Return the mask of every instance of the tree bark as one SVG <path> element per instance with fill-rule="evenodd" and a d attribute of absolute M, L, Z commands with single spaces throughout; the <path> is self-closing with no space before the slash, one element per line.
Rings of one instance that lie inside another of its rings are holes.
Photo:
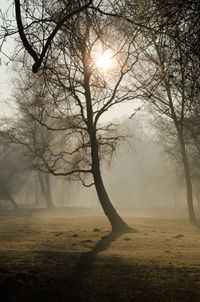
<path fill-rule="evenodd" d="M 120 233 L 133 231 L 133 229 L 127 225 L 119 215 L 114 207 L 111 202 L 104 186 L 101 174 L 100 167 L 98 151 L 98 142 L 96 141 L 96 137 L 94 137 L 91 143 L 92 163 L 92 172 L 95 185 L 95 186 L 99 200 L 105 214 L 110 222 L 112 227 L 112 231 L 115 232 Z"/>
<path fill-rule="evenodd" d="M 34 177 L 35 185 L 34 183 L 35 187 L 35 205 L 36 207 L 39 203 L 39 198 L 40 200 L 39 196 L 40 194 L 39 193 L 38 178 L 38 174 L 39 173 L 35 172 Z"/>
<path fill-rule="evenodd" d="M 46 191 L 46 203 L 48 208 L 54 208 L 52 197 L 50 182 L 50 179 L 49 174 L 47 174 L 45 175 Z"/>
<path fill-rule="evenodd" d="M 18 205 L 17 204 L 11 196 L 9 196 L 9 199 L 13 205 L 15 209 L 18 209 Z"/>
<path fill-rule="evenodd" d="M 99 200 L 105 214 L 110 222 L 112 227 L 112 231 L 115 232 L 120 233 L 133 231 L 133 229 L 127 225 L 119 215 L 112 204 L 105 188 L 103 182 L 101 175 L 100 167 L 99 152 L 99 148 L 97 139 L 96 134 L 96 126 L 93 120 L 93 112 L 91 95 L 90 86 L 90 73 L 88 70 L 87 57 L 83 52 L 84 61 L 83 59 L 84 71 L 84 84 L 85 94 L 87 113 L 87 124 L 88 132 L 90 139 L 91 150 L 92 168 L 92 173 L 94 181 L 95 186 Z"/>
<path fill-rule="evenodd" d="M 182 159 L 185 173 L 186 186 L 187 194 L 187 202 L 188 210 L 189 220 L 191 224 L 198 227 L 200 226 L 196 218 L 193 203 L 193 197 L 192 184 L 190 170 L 187 156 L 185 148 L 185 144 L 182 138 L 179 135 L 181 151 L 182 155 Z"/>
<path fill-rule="evenodd" d="M 3 192 L 4 192 L 3 196 L 4 196 L 3 200 L 5 197 L 5 200 L 9 200 L 11 202 L 15 209 L 19 208 L 18 207 L 17 203 L 15 201 L 10 194 L 6 188 L 4 188 Z"/>
<path fill-rule="evenodd" d="M 183 121 L 184 123 L 184 119 L 185 101 L 186 103 L 185 94 L 185 72 L 182 64 L 181 67 L 181 114 L 179 118 L 177 116 L 173 101 L 173 99 L 169 82 L 169 76 L 168 71 L 166 72 L 164 64 L 164 60 L 159 49 L 158 45 L 157 45 L 155 36 L 153 36 L 153 40 L 156 51 L 158 56 L 159 62 L 159 66 L 161 70 L 161 73 L 164 85 L 166 90 L 169 103 L 169 107 L 171 111 L 171 117 L 173 120 L 177 133 L 179 141 L 181 152 L 182 157 L 182 161 L 184 168 L 186 184 L 187 196 L 187 201 L 189 220 L 192 225 L 199 227 L 199 224 L 195 216 L 195 213 L 193 203 L 193 199 L 192 184 L 189 164 L 185 147 L 184 134 L 183 130 L 184 128 Z"/>
<path fill-rule="evenodd" d="M 194 191 L 195 196 L 199 206 L 200 206 L 200 199 L 199 188 L 199 184 L 200 183 L 196 184 L 195 181 L 193 186 L 195 190 Z"/>
<path fill-rule="evenodd" d="M 52 197 L 50 188 L 49 175 L 45 175 L 45 183 L 40 172 L 38 174 L 41 187 L 42 193 L 44 197 L 44 198 L 47 208 L 54 208 L 53 201 L 52 202 Z"/>
<path fill-rule="evenodd" d="M 17 203 L 15 201 L 11 196 L 7 190 L 6 189 L 6 194 L 8 199 L 13 205 L 16 210 L 18 207 Z"/>

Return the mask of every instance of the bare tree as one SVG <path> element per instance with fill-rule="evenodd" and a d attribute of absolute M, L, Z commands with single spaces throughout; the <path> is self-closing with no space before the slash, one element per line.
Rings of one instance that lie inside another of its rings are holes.
<path fill-rule="evenodd" d="M 14 1 L 9 10 L 11 10 L 14 4 L 15 16 L 15 20 L 13 20 L 8 12 L 3 15 L 1 14 L 2 23 L 0 35 L 1 40 L 1 49 L 6 37 L 15 35 L 17 33 L 19 34 L 23 47 L 29 54 L 32 58 L 34 62 L 32 70 L 35 74 L 39 69 L 43 62 L 45 66 L 45 62 L 48 56 L 48 52 L 57 33 L 62 29 L 63 25 L 67 23 L 82 11 L 87 10 L 93 0 L 78 0 L 72 1 L 70 0 L 52 1 L 50 6 L 48 1 L 44 0 L 41 1 L 37 0 L 14 0 Z"/>
<path fill-rule="evenodd" d="M 46 145 L 50 143 L 51 137 L 48 132 L 44 132 L 44 129 L 33 120 L 27 117 L 21 109 L 20 114 L 22 115 L 20 119 L 16 122 L 9 124 L 9 133 L 7 137 L 8 140 L 17 146 L 21 146 L 23 149 L 26 156 L 29 160 L 29 175 L 33 171 L 37 172 L 35 176 L 37 183 L 39 183 L 42 194 L 47 207 L 50 208 L 54 208 L 52 197 L 50 181 L 50 174 L 45 174 L 40 171 L 40 167 L 37 160 L 38 157 L 42 156 Z M 23 100 L 22 95 L 21 98 L 20 103 L 27 100 Z M 34 193 L 36 194 L 36 198 L 38 198 L 38 191 Z M 36 186 L 35 190 L 39 190 L 38 186 Z"/>
<path fill-rule="evenodd" d="M 18 208 L 15 198 L 16 194 L 18 194 L 25 183 L 25 179 L 24 176 L 26 172 L 29 168 L 29 162 L 22 148 L 18 148 L 7 139 L 8 137 L 7 131 L 1 129 L 0 136 L 1 149 L 0 168 L 0 200 L 6 200 L 10 201 L 15 208 Z"/>
<path fill-rule="evenodd" d="M 184 129 L 187 147 L 187 152 L 189 156 L 191 170 L 191 174 L 192 180 L 194 187 L 194 192 L 197 200 L 200 202 L 200 193 L 199 189 L 200 173 L 200 133 L 199 129 L 200 123 L 200 110 L 199 101 L 199 97 L 196 93 L 196 101 L 190 109 L 190 111 L 186 119 L 185 120 Z M 197 73 L 196 76 L 199 78 Z M 198 92 L 199 94 L 199 90 L 198 88 Z"/>
<path fill-rule="evenodd" d="M 53 42 L 57 45 L 51 53 L 51 58 L 46 65 L 45 74 L 46 85 L 44 87 L 43 95 L 38 103 L 38 111 L 37 115 L 32 112 L 30 104 L 26 106 L 27 113 L 47 130 L 55 133 L 51 142 L 39 160 L 43 171 L 52 173 L 54 175 L 70 177 L 74 179 L 79 178 L 86 187 L 94 184 L 102 207 L 112 226 L 113 231 L 121 232 L 130 230 L 129 226 L 121 219 L 110 200 L 102 180 L 100 163 L 109 162 L 118 144 L 124 137 L 118 133 L 116 123 L 101 123 L 102 116 L 114 106 L 123 102 L 135 99 L 137 95 L 129 74 L 137 60 L 136 50 L 132 43 L 117 30 L 114 21 L 103 18 L 99 19 L 94 15 L 82 13 L 70 29 L 74 35 L 68 36 L 65 31 Z M 109 57 L 110 67 L 98 65 L 98 60 L 101 55 Z M 88 175 L 92 175 L 93 181 L 87 180 Z"/>
<path fill-rule="evenodd" d="M 181 4 L 176 1 L 170 6 L 168 2 L 162 2 L 154 1 L 154 6 L 149 9 L 152 16 L 150 23 L 157 30 L 143 29 L 143 38 L 140 42 L 144 50 L 143 45 L 147 45 L 145 50 L 143 59 L 138 65 L 138 69 L 133 71 L 134 77 L 138 81 L 138 86 L 143 94 L 142 99 L 148 100 L 153 106 L 154 110 L 158 115 L 166 118 L 165 125 L 170 124 L 169 120 L 173 121 L 175 132 L 174 132 L 179 144 L 179 148 L 185 173 L 187 192 L 187 198 L 189 217 L 191 224 L 198 226 L 194 211 L 193 202 L 191 175 L 187 151 L 186 149 L 185 126 L 185 122 L 191 108 L 196 101 L 199 84 L 196 74 L 199 67 L 199 59 L 194 50 L 195 48 L 191 42 L 193 37 L 194 41 L 198 41 L 197 32 L 199 30 L 197 8 L 196 6 L 188 6 L 184 0 Z M 193 17 L 191 20 L 191 13 L 193 13 Z"/>
<path fill-rule="evenodd" d="M 32 172 L 35 171 L 35 194 L 36 202 L 38 199 L 38 194 L 41 190 L 45 202 L 48 208 L 54 208 L 52 197 L 50 181 L 50 175 L 42 173 L 40 170 L 39 161 L 38 163 L 37 158 L 42 157 L 45 150 L 50 142 L 51 142 L 53 133 L 49 131 L 47 131 L 27 114 L 27 106 L 31 105 L 30 106 L 28 111 L 32 113 L 37 114 L 38 93 L 40 84 L 36 85 L 32 83 L 27 82 L 27 78 L 23 78 L 24 74 L 23 74 L 21 80 L 18 75 L 15 85 L 15 97 L 16 107 L 17 113 L 15 118 L 4 120 L 4 131 L 2 131 L 2 135 L 3 143 L 5 146 L 9 145 L 13 148 L 19 148 L 22 154 L 26 157 L 27 162 L 27 176 L 31 176 Z M 39 190 L 38 185 L 41 185 Z M 31 89 L 29 85 L 32 85 Z"/>
<path fill-rule="evenodd" d="M 52 197 L 50 181 L 50 175 L 48 174 L 44 174 L 39 171 L 38 174 L 39 181 L 42 193 L 44 197 L 44 199 L 48 208 L 54 208 Z"/>

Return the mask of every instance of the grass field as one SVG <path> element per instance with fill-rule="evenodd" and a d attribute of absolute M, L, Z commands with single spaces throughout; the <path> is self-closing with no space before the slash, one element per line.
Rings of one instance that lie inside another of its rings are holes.
<path fill-rule="evenodd" d="M 117 301 L 172 301 L 191 302 L 200 301 L 200 230 L 189 225 L 187 220 L 162 219 L 127 217 L 123 218 L 138 232 L 116 235 L 111 233 L 109 224 L 104 216 L 87 216 L 86 209 L 83 215 L 70 211 L 66 208 L 53 211 L 26 209 L 9 211 L 0 215 L 0 301 L 38 302 L 58 301 L 62 302 L 73 301 Z"/>

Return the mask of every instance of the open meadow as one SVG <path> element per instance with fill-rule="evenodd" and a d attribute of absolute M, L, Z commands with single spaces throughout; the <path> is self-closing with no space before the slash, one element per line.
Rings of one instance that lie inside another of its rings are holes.
<path fill-rule="evenodd" d="M 122 235 L 110 233 L 110 225 L 104 216 L 91 215 L 86 209 L 77 215 L 74 209 L 61 208 L 49 211 L 42 209 L 26 209 L 10 210 L 0 215 L 0 301 L 9 302 L 13 301 L 26 302 L 38 301 L 52 302 L 83 301 L 87 302 L 94 301 L 172 301 L 191 302 L 200 301 L 200 230 L 189 225 L 188 220 L 180 219 L 159 219 L 128 216 L 123 218 L 138 232 L 122 234 Z"/>

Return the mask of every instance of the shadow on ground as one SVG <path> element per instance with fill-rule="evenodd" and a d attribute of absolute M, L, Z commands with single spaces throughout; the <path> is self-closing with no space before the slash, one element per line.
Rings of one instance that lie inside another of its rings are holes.
<path fill-rule="evenodd" d="M 70 253 L 50 251 L 36 251 L 27 255 L 24 259 L 30 259 L 29 264 L 26 260 L 24 264 L 19 266 L 16 262 L 12 267 L 6 267 L 6 255 L 1 259 L 0 272 L 0 296 L 2 302 L 30 302 L 34 301 L 41 302 L 64 302 L 73 301 L 77 302 L 82 301 L 86 302 L 101 301 L 125 302 L 132 301 L 170 301 L 193 302 L 200 301 L 199 278 L 199 271 L 191 268 L 183 268 L 179 269 L 172 267 L 164 267 L 153 265 L 148 266 L 135 264 L 122 261 L 123 258 L 100 254 L 108 249 L 113 240 L 117 240 L 120 235 L 111 233 L 101 238 L 91 251 L 83 253 Z M 14 251 L 9 257 L 15 257 Z"/>

